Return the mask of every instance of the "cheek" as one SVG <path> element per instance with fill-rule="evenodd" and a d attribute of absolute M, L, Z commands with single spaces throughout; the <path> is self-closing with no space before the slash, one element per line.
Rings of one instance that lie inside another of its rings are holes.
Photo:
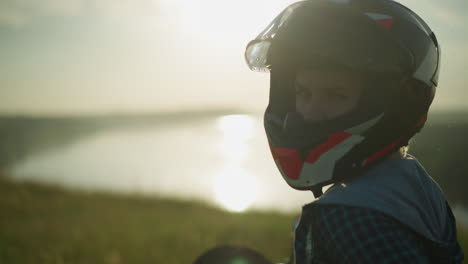
<path fill-rule="evenodd" d="M 303 110 L 304 110 L 306 104 L 305 100 L 301 97 L 300 96 L 296 96 L 296 110 L 300 112 Z"/>
<path fill-rule="evenodd" d="M 313 109 L 316 108 L 316 105 L 310 97 L 300 96 L 296 96 L 296 111 L 304 115 L 310 115 L 310 112 L 313 112 Z"/>
<path fill-rule="evenodd" d="M 359 97 L 352 97 L 337 103 L 330 104 L 328 108 L 329 112 L 332 116 L 333 117 L 337 117 L 342 115 L 347 114 L 355 109 L 359 101 Z"/>
<path fill-rule="evenodd" d="M 317 109 L 316 111 L 317 106 L 312 104 L 311 102 L 306 99 L 302 97 L 296 97 L 296 111 L 301 114 L 303 118 L 307 121 L 313 121 L 318 118 L 316 116 L 317 114 Z"/>
<path fill-rule="evenodd" d="M 343 100 L 339 100 L 331 98 L 327 96 L 322 96 L 317 95 L 313 100 L 310 98 L 306 98 L 299 96 L 296 97 L 296 111 L 304 117 L 306 121 L 318 121 L 326 119 L 331 119 L 347 114 L 355 109 L 357 105 L 359 100 L 359 96 L 350 97 Z"/>

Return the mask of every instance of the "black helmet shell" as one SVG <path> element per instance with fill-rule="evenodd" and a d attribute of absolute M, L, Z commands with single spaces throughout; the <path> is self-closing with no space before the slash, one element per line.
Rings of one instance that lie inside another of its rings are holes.
<path fill-rule="evenodd" d="M 253 71 L 270 71 L 270 101 L 265 113 L 264 123 L 271 150 L 276 163 L 285 180 L 292 188 L 317 190 L 323 186 L 352 177 L 382 160 L 401 146 L 407 145 L 409 139 L 422 128 L 426 120 L 428 110 L 434 96 L 440 68 L 440 47 L 435 35 L 423 20 L 413 12 L 399 3 L 389 0 L 307 0 L 291 4 L 273 20 L 266 29 L 247 45 L 245 56 L 248 65 Z M 383 94 L 374 102 L 382 107 L 369 107 L 365 105 L 348 115 L 319 124 L 304 124 L 295 109 L 294 80 L 297 69 L 335 65 L 373 76 L 392 76 L 394 85 L 388 85 L 382 80 L 375 88 L 374 95 Z"/>

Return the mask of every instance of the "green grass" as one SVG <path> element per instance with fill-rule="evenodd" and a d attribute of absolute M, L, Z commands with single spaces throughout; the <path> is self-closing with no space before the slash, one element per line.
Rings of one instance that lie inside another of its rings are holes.
<path fill-rule="evenodd" d="M 281 261 L 291 253 L 291 225 L 295 216 L 268 212 L 250 212 L 242 214 L 232 214 L 200 203 L 194 202 L 106 194 L 69 191 L 56 187 L 27 183 L 11 183 L 0 176 L 0 263 L 87 263 L 108 263 L 112 264 L 125 263 L 153 263 L 176 264 L 191 263 L 202 251 L 221 244 L 232 244 L 248 246 L 262 252 L 272 261 Z M 468 252 L 468 227 L 458 226 L 458 236 L 464 252 Z"/>
<path fill-rule="evenodd" d="M 68 191 L 54 187 L 28 183 L 20 184 L 10 182 L 0 177 L 0 263 L 156 263 L 175 264 L 190 263 L 204 250 L 220 244 L 234 244 L 247 246 L 258 250 L 274 261 L 280 261 L 290 254 L 291 246 L 291 226 L 294 216 L 262 212 L 250 212 L 242 214 L 232 214 L 196 202 L 178 201 L 153 198 L 135 197 L 107 194 Z"/>
<path fill-rule="evenodd" d="M 468 227 L 466 226 L 462 226 L 458 225 L 457 230 L 457 232 L 458 240 L 463 251 L 465 255 L 465 259 L 464 263 L 466 263 L 468 258 Z"/>

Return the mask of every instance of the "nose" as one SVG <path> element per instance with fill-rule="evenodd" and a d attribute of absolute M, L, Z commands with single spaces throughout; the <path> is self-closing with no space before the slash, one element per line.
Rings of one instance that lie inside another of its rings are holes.
<path fill-rule="evenodd" d="M 323 99 L 321 99 L 319 94 L 317 93 L 313 93 L 299 102 L 296 103 L 298 107 L 297 108 L 298 112 L 301 113 L 304 118 L 305 121 L 310 122 L 316 122 L 326 120 L 327 117 L 325 109 L 325 103 Z"/>

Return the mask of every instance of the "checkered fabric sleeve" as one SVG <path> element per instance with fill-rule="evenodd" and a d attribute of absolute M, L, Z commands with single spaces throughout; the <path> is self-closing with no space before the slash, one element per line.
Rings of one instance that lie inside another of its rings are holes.
<path fill-rule="evenodd" d="M 425 240 L 395 220 L 377 211 L 363 208 L 344 206 L 315 206 L 304 215 L 301 221 L 305 220 L 308 224 L 300 226 L 296 233 L 296 247 L 296 263 L 396 263 L 431 263 L 424 245 Z M 302 232 L 302 237 L 298 232 Z"/>

